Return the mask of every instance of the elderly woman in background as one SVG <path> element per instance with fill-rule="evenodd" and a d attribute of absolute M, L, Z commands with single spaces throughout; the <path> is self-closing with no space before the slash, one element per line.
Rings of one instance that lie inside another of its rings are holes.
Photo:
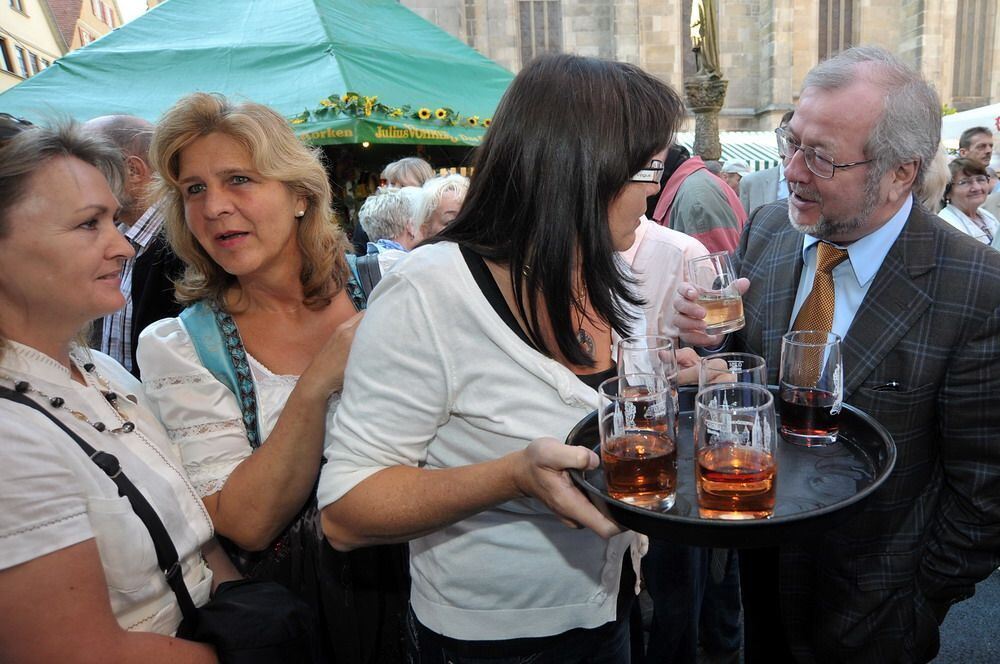
<path fill-rule="evenodd" d="M 390 188 L 382 190 L 366 199 L 358 214 L 359 221 L 369 237 L 368 254 L 377 254 L 379 266 L 382 274 L 386 272 L 401 258 L 418 244 L 422 238 L 421 231 L 421 220 L 418 215 L 422 212 L 425 195 L 422 188 L 408 186 L 400 189 Z"/>
<path fill-rule="evenodd" d="M 425 182 L 434 177 L 434 171 L 428 162 L 418 157 L 405 157 L 387 165 L 382 171 L 381 178 L 385 186 L 393 187 L 422 186 Z"/>
<path fill-rule="evenodd" d="M 521 70 L 505 94 L 477 156 L 476 173 L 461 213 L 432 243 L 418 248 L 384 278 L 353 347 L 344 397 L 337 412 L 319 489 L 325 531 L 333 545 L 344 550 L 380 543 L 411 541 L 411 654 L 416 662 L 475 662 L 514 657 L 547 662 L 629 662 L 628 613 L 634 594 L 633 533 L 622 533 L 573 486 L 565 470 L 597 467 L 595 453 L 561 443 L 575 424 L 597 406 L 596 385 L 617 373 L 611 350 L 614 337 L 644 330 L 628 269 L 615 252 L 630 248 L 648 197 L 658 192 L 663 157 L 684 111 L 679 97 L 662 82 L 631 65 L 566 55 L 540 57 Z"/>
<path fill-rule="evenodd" d="M 381 183 L 380 192 L 385 188 L 421 187 L 425 182 L 434 177 L 434 172 L 429 163 L 418 157 L 406 157 L 388 164 L 383 170 L 380 177 Z M 367 255 L 367 244 L 372 240 L 368 235 L 359 219 L 352 232 L 352 243 L 356 254 L 360 256 Z"/>
<path fill-rule="evenodd" d="M 426 194 L 423 208 L 420 215 L 423 220 L 422 229 L 423 237 L 428 238 L 438 234 L 457 217 L 469 188 L 469 178 L 456 174 L 446 176 L 433 178 L 424 183 L 423 188 Z"/>
<path fill-rule="evenodd" d="M 123 263 L 134 251 L 115 226 L 120 207 L 107 180 L 123 181 L 121 153 L 70 125 L 45 130 L 0 117 L 0 344 L 0 385 L 30 399 L 98 451 L 116 456 L 124 473 L 154 506 L 178 552 L 184 582 L 197 606 L 207 602 L 214 579 L 200 552 L 212 538 L 212 523 L 174 454 L 168 436 L 152 411 L 137 380 L 110 357 L 79 344 L 81 330 L 92 321 L 125 305 L 119 286 Z M 216 656 L 207 645 L 172 638 L 182 618 L 178 603 L 157 563 L 151 535 L 116 486 L 75 441 L 44 414 L 5 398 L 0 400 L 3 441 L 0 452 L 0 658 L 4 662 L 76 662 L 84 653 L 93 659 L 153 662 L 213 662 Z"/>
<path fill-rule="evenodd" d="M 319 153 L 300 143 L 282 117 L 265 106 L 248 102 L 235 104 L 220 96 L 200 93 L 180 99 L 159 121 L 151 147 L 151 160 L 160 176 L 167 238 L 187 269 L 175 288 L 178 301 L 189 306 L 178 318 L 163 319 L 141 333 L 137 355 L 147 393 L 179 451 L 185 467 L 233 561 L 245 576 L 279 581 L 311 604 L 319 615 L 325 633 L 327 657 L 337 661 L 377 661 L 399 649 L 399 633 L 388 598 L 394 591 L 369 584 L 399 582 L 402 552 L 397 549 L 346 556 L 334 553 L 321 537 L 313 493 L 321 460 L 327 414 L 337 407 L 347 357 L 365 302 L 349 268 L 346 240 L 330 213 L 330 189 Z"/>
<path fill-rule="evenodd" d="M 985 244 L 992 244 L 998 237 L 1000 222 L 991 214 L 981 207 L 990 193 L 989 180 L 984 167 L 976 161 L 966 158 L 957 158 L 949 164 L 951 179 L 945 189 L 944 198 L 946 206 L 938 212 L 938 216 L 957 229 Z"/>

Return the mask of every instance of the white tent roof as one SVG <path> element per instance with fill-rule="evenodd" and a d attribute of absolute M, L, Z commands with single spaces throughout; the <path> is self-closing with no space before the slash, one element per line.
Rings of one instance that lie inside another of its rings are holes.
<path fill-rule="evenodd" d="M 777 151 L 775 135 L 773 131 L 721 131 L 720 138 L 723 162 L 737 159 L 746 162 L 751 171 L 761 170 L 778 165 L 779 159 Z M 678 132 L 675 138 L 676 143 L 685 147 L 693 154 L 695 154 L 693 147 L 695 137 L 694 132 Z"/>

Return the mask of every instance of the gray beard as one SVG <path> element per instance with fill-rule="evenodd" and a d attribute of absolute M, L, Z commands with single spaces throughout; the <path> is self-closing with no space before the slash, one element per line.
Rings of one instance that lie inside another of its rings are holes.
<path fill-rule="evenodd" d="M 848 219 L 832 219 L 821 215 L 817 223 L 812 225 L 804 225 L 796 223 L 789 214 L 790 225 L 798 232 L 815 237 L 821 240 L 826 240 L 856 231 L 864 227 L 868 222 L 878 203 L 879 185 L 881 177 L 877 178 L 872 177 L 866 180 L 863 205 L 858 214 Z"/>

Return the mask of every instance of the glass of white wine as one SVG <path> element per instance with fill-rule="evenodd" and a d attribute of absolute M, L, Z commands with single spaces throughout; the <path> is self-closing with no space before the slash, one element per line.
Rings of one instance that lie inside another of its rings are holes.
<path fill-rule="evenodd" d="M 742 329 L 744 325 L 744 316 L 742 298 L 735 286 L 736 278 L 730 255 L 725 252 L 716 252 L 690 260 L 688 264 L 688 272 L 691 283 L 698 291 L 697 303 L 706 310 L 706 333 L 711 334 L 723 334 Z"/>

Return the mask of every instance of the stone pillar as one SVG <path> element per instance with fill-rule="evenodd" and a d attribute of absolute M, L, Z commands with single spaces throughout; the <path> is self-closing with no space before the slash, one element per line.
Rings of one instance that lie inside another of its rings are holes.
<path fill-rule="evenodd" d="M 721 158 L 721 146 L 719 137 L 718 116 L 724 102 L 728 81 L 710 76 L 692 76 L 683 81 L 688 103 L 696 118 L 694 152 L 706 160 L 717 160 Z"/>

